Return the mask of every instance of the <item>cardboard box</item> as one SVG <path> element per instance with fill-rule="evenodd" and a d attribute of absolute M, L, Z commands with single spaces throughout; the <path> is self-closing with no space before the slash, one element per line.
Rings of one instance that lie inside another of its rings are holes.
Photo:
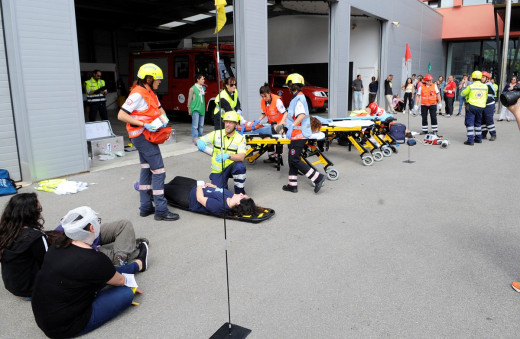
<path fill-rule="evenodd" d="M 124 138 L 121 136 L 116 136 L 112 131 L 111 126 L 108 120 L 103 121 L 89 122 L 85 124 L 87 144 L 91 167 L 94 167 L 100 163 L 103 163 L 110 160 L 101 161 L 98 155 L 103 155 L 109 159 L 118 156 L 124 156 Z"/>

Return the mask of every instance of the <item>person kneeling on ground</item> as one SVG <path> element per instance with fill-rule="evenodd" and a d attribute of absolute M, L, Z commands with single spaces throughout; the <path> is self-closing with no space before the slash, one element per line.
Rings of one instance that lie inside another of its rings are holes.
<path fill-rule="evenodd" d="M 122 220 L 101 224 L 101 218 L 98 219 L 101 226 L 99 236 L 94 240 L 91 247 L 97 251 L 99 251 L 109 257 L 113 264 L 117 267 L 126 265 L 129 261 L 134 260 L 138 255 L 142 247 L 141 243 L 145 243 L 149 246 L 149 241 L 145 238 L 135 238 L 135 232 L 132 223 L 128 220 Z M 54 230 L 63 232 L 63 228 L 61 224 Z M 52 238 L 53 232 L 46 232 Z"/>
<path fill-rule="evenodd" d="M 37 198 L 36 193 L 20 193 L 10 198 L 2 214 L 0 221 L 0 254 L 2 278 L 6 289 L 13 294 L 25 300 L 30 301 L 35 277 L 41 267 L 48 248 L 47 240 L 43 228 L 44 220 L 41 214 L 42 208 Z"/>
<path fill-rule="evenodd" d="M 258 209 L 253 199 L 243 193 L 235 194 L 226 189 L 219 188 L 215 185 L 201 181 L 196 181 L 190 178 L 176 177 L 169 183 L 165 185 L 165 195 L 168 199 L 185 208 L 191 211 L 221 216 L 228 212 L 237 215 L 257 215 Z M 225 204 L 222 203 L 225 198 Z"/>
<path fill-rule="evenodd" d="M 107 256 L 92 249 L 91 245 L 100 234 L 100 225 L 96 214 L 91 208 L 84 206 L 69 211 L 62 221 L 64 232 L 62 238 L 55 238 L 53 245 L 45 256 L 41 270 L 37 273 L 32 296 L 32 309 L 37 324 L 48 337 L 61 338 L 83 335 L 99 327 L 119 314 L 132 304 L 135 291 L 143 292 L 126 286 L 126 278 L 121 273 L 133 274 L 147 269 L 148 247 L 143 242 L 141 251 L 134 262 L 128 265 L 115 268 Z M 105 288 L 108 284 L 112 288 Z"/>

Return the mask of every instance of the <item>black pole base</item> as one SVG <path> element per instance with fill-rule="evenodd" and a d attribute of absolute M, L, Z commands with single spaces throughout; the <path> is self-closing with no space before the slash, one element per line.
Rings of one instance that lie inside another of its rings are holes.
<path fill-rule="evenodd" d="M 411 160 L 406 160 L 404 161 L 403 162 L 403 163 L 407 163 L 412 164 L 410 163 L 415 163 L 415 161 Z"/>
<path fill-rule="evenodd" d="M 249 329 L 239 326 L 235 324 L 230 324 L 226 321 L 209 339 L 239 339 L 246 338 L 252 331 Z"/>

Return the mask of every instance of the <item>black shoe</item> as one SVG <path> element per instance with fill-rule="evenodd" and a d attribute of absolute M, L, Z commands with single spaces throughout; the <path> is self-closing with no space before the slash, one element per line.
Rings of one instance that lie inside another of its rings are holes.
<path fill-rule="evenodd" d="M 496 136 L 491 136 L 489 140 L 490 141 L 495 141 L 496 140 Z"/>
<path fill-rule="evenodd" d="M 152 210 L 145 212 L 140 212 L 140 216 L 142 217 L 146 217 L 155 213 L 155 208 L 152 208 Z"/>
<path fill-rule="evenodd" d="M 175 213 L 168 211 L 168 213 L 166 215 L 160 216 L 155 215 L 154 218 L 157 221 L 174 221 L 179 219 L 179 215 Z"/>
<path fill-rule="evenodd" d="M 325 180 L 325 176 L 321 174 L 320 175 L 316 180 L 314 190 L 315 194 L 316 192 L 317 194 L 323 185 Z"/>
<path fill-rule="evenodd" d="M 418 134 L 421 135 L 425 135 L 429 133 L 426 131 L 422 131 Z"/>
<path fill-rule="evenodd" d="M 465 145 L 474 146 L 474 143 L 467 141 L 464 142 Z"/>
<path fill-rule="evenodd" d="M 482 140 L 476 140 L 473 142 L 478 143 L 482 143 Z"/>
<path fill-rule="evenodd" d="M 282 189 L 285 191 L 294 192 L 292 193 L 297 193 L 298 191 L 298 190 L 297 186 L 283 185 Z"/>
<path fill-rule="evenodd" d="M 270 157 L 269 158 L 264 160 L 263 162 L 266 163 L 275 163 L 277 162 L 276 158 Z"/>
<path fill-rule="evenodd" d="M 139 246 L 140 251 L 136 259 L 140 260 L 142 263 L 142 267 L 140 271 L 141 272 L 145 272 L 148 267 L 148 261 L 149 249 L 147 244 L 145 243 L 147 242 L 141 242 Z"/>
<path fill-rule="evenodd" d="M 136 248 L 139 248 L 140 243 L 144 242 L 145 243 L 148 245 L 149 245 L 149 240 L 146 238 L 136 238 Z"/>
<path fill-rule="evenodd" d="M 485 140 L 487 139 L 487 136 L 482 136 L 482 139 Z"/>

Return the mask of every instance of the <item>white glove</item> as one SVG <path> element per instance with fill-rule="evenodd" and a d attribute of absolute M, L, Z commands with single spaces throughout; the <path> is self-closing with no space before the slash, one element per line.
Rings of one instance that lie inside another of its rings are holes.
<path fill-rule="evenodd" d="M 451 94 L 452 92 L 452 90 L 448 90 L 447 93 Z"/>
<path fill-rule="evenodd" d="M 437 108 L 440 112 L 442 109 L 442 104 L 440 103 L 437 104 Z"/>
<path fill-rule="evenodd" d="M 418 112 L 419 108 L 418 105 L 415 105 L 413 109 L 414 112 Z"/>
<path fill-rule="evenodd" d="M 201 180 L 198 180 L 197 183 L 197 187 L 203 187 L 205 186 L 205 182 Z"/>

